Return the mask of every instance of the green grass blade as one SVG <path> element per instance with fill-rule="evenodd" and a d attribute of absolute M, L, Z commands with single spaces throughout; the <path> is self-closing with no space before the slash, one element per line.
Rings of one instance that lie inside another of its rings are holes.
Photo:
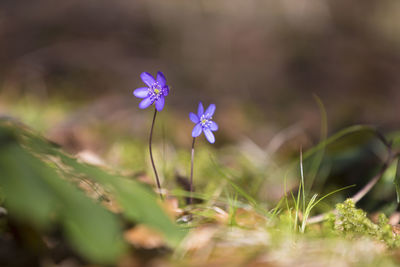
<path fill-rule="evenodd" d="M 395 177 L 394 182 L 396 193 L 397 199 L 397 203 L 400 203 L 400 165 L 400 160 L 398 159 L 396 159 L 397 162 L 393 164 L 396 164 L 396 173 Z"/>

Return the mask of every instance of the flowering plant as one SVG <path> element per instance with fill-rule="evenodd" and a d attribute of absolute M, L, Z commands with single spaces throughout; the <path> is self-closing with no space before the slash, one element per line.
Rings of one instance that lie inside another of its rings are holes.
<path fill-rule="evenodd" d="M 163 73 L 159 71 L 157 73 L 156 80 L 149 72 L 144 72 L 140 74 L 142 81 L 148 86 L 135 89 L 133 92 L 134 95 L 139 98 L 144 98 L 139 104 L 139 108 L 144 109 L 155 103 L 155 109 L 150 132 L 149 141 L 149 148 L 150 158 L 152 166 L 156 179 L 157 185 L 161 199 L 163 198 L 161 192 L 161 186 L 158 175 L 155 165 L 152 152 L 152 140 L 153 130 L 157 113 L 157 111 L 161 111 L 164 107 L 165 103 L 165 98 L 169 93 L 169 87 L 166 83 L 166 79 Z"/>
<path fill-rule="evenodd" d="M 192 133 L 192 137 L 198 137 L 203 131 L 204 133 L 206 138 L 210 143 L 214 143 L 215 142 L 215 138 L 213 132 L 218 130 L 218 124 L 211 120 L 216 108 L 215 104 L 211 104 L 204 112 L 204 108 L 202 102 L 199 102 L 198 111 L 196 116 L 196 114 L 191 112 L 189 115 L 191 121 L 196 124 L 193 129 Z"/>
<path fill-rule="evenodd" d="M 161 187 L 156 168 L 154 162 L 152 152 L 152 135 L 157 112 L 163 110 L 165 103 L 165 98 L 169 93 L 170 89 L 166 83 L 166 79 L 162 72 L 158 71 L 157 73 L 156 80 L 149 72 L 144 72 L 140 74 L 142 81 L 148 86 L 135 89 L 133 93 L 136 97 L 144 99 L 139 104 L 139 108 L 144 109 L 155 103 L 155 109 L 149 137 L 149 149 L 150 157 L 161 199 L 162 198 Z M 199 102 L 197 114 L 190 112 L 189 116 L 191 121 L 196 124 L 195 125 L 192 131 L 193 142 L 192 143 L 191 164 L 190 187 L 190 192 L 193 193 L 193 172 L 195 139 L 203 132 L 208 142 L 215 143 L 215 137 L 213 132 L 218 130 L 218 124 L 211 119 L 216 109 L 215 104 L 210 104 L 205 111 L 202 102 Z M 190 198 L 190 204 L 193 201 L 192 196 Z"/>
<path fill-rule="evenodd" d="M 193 175 L 194 153 L 194 149 L 195 141 L 196 137 L 200 136 L 203 131 L 207 140 L 211 143 L 215 143 L 215 137 L 213 131 L 218 131 L 218 124 L 211 120 L 216 108 L 215 104 L 210 104 L 204 112 L 204 108 L 202 102 L 199 102 L 198 109 L 196 114 L 192 112 L 189 113 L 189 118 L 195 125 L 192 131 L 193 143 L 192 141 L 191 162 L 190 187 L 190 194 L 191 192 L 190 201 L 191 205 L 193 202 L 192 194 L 193 190 Z"/>
<path fill-rule="evenodd" d="M 144 109 L 148 107 L 154 103 L 157 111 L 161 111 L 163 109 L 165 102 L 165 98 L 169 93 L 169 87 L 166 83 L 166 79 L 162 72 L 159 71 L 157 74 L 156 80 L 150 73 L 146 72 L 141 73 L 141 80 L 149 87 L 144 87 L 138 88 L 132 93 L 139 98 L 143 98 L 139 105 L 139 108 Z"/>

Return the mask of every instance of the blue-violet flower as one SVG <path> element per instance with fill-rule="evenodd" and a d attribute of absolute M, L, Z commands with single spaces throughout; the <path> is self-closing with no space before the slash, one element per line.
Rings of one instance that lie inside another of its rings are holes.
<path fill-rule="evenodd" d="M 144 109 L 148 107 L 154 103 L 157 111 L 161 111 L 163 109 L 165 101 L 165 96 L 167 96 L 169 92 L 169 88 L 166 83 L 166 79 L 162 72 L 158 71 L 156 79 L 148 72 L 144 72 L 140 74 L 142 81 L 149 87 L 144 87 L 138 88 L 132 93 L 139 98 L 143 98 L 139 105 L 139 108 Z"/>
<path fill-rule="evenodd" d="M 191 112 L 189 115 L 191 121 L 196 124 L 193 129 L 192 133 L 192 137 L 198 137 L 203 131 L 204 133 L 206 138 L 210 143 L 214 143 L 215 142 L 215 138 L 213 133 L 211 132 L 219 130 L 218 129 L 218 124 L 211 120 L 216 108 L 215 104 L 211 104 L 204 112 L 204 108 L 202 103 L 200 101 L 199 103 L 197 115 Z"/>

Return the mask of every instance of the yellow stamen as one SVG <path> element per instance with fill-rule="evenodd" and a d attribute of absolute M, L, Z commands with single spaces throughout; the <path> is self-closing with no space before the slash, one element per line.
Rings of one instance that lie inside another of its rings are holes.
<path fill-rule="evenodd" d="M 155 94 L 159 94 L 160 92 L 160 90 L 158 89 L 154 89 Z"/>

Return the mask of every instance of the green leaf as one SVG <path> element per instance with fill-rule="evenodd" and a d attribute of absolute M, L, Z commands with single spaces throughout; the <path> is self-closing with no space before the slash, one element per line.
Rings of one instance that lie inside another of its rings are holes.
<path fill-rule="evenodd" d="M 124 211 L 124 215 L 128 218 L 136 222 L 145 224 L 161 232 L 167 239 L 167 241 L 170 245 L 175 246 L 181 241 L 185 234 L 182 229 L 173 223 L 157 202 L 158 198 L 155 194 L 142 184 L 138 182 L 121 177 L 117 175 L 112 175 L 101 169 L 90 165 L 77 162 L 76 159 L 67 156 L 63 154 L 59 154 L 63 162 L 74 169 L 78 173 L 84 174 L 91 179 L 107 187 L 116 198 L 117 202 L 120 204 Z"/>
<path fill-rule="evenodd" d="M 11 215 L 26 223 L 31 223 L 39 229 L 44 230 L 57 222 L 64 226 L 67 237 L 76 250 L 92 261 L 102 263 L 114 263 L 124 251 L 124 246 L 121 228 L 115 216 L 101 206 L 95 203 L 73 185 L 59 177 L 56 171 L 43 162 L 32 155 L 19 145 L 15 143 L 1 145 L 0 162 L 0 170 L 1 174 L 0 185 L 5 195 L 5 204 Z"/>
<path fill-rule="evenodd" d="M 123 210 L 123 216 L 132 222 L 145 224 L 161 232 L 171 246 L 177 246 L 186 233 L 171 220 L 158 203 L 158 199 L 154 192 L 139 182 L 130 180 L 117 174 L 111 174 L 101 168 L 82 163 L 65 153 L 56 146 L 27 128 L 10 120 L 0 120 L 0 189 L 5 192 L 5 203 L 10 215 L 18 219 L 31 224 L 41 230 L 45 230 L 57 223 L 63 226 L 67 237 L 75 249 L 91 261 L 101 263 L 115 263 L 119 256 L 123 253 L 126 246 L 122 238 L 122 229 L 117 217 L 102 206 L 85 195 L 73 182 L 78 178 L 86 178 L 98 183 L 105 189 L 113 195 Z"/>

